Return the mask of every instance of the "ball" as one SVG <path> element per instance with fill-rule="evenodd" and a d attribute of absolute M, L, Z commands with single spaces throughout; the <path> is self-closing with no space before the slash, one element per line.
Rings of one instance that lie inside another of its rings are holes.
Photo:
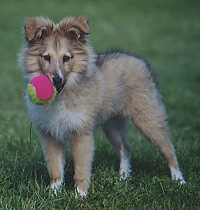
<path fill-rule="evenodd" d="M 57 93 L 57 91 L 50 79 L 47 76 L 43 75 L 39 75 L 41 76 L 37 76 L 30 80 L 30 84 L 29 82 L 27 89 L 28 87 L 28 95 L 30 100 L 37 105 L 47 105 L 53 101 Z"/>

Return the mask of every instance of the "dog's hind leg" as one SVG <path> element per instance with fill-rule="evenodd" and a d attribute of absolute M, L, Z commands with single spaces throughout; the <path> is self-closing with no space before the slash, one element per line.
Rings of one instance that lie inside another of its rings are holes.
<path fill-rule="evenodd" d="M 115 147 L 117 152 L 120 159 L 120 171 L 121 179 L 125 179 L 130 175 L 131 169 L 130 161 L 131 153 L 131 149 L 128 141 L 127 140 L 127 133 L 128 121 L 126 118 L 116 117 L 108 121 L 103 125 L 103 129 L 107 137 L 111 144 Z"/>
<path fill-rule="evenodd" d="M 63 142 L 59 141 L 58 141 L 49 134 L 44 133 L 46 132 L 41 132 L 41 137 L 42 135 L 41 142 L 41 143 L 45 159 L 47 163 L 47 167 L 49 172 L 51 183 L 51 190 L 55 191 L 53 192 L 56 193 L 57 193 L 57 189 L 58 191 L 61 186 L 63 181 L 64 168 L 65 162 L 65 147 Z"/>
<path fill-rule="evenodd" d="M 171 171 L 171 175 L 173 180 L 180 180 L 181 183 L 185 183 L 184 179 L 181 172 L 180 173 L 179 167 L 175 153 L 174 147 L 173 146 L 169 139 L 168 131 L 168 127 L 166 121 L 166 116 L 165 109 L 160 97 L 159 93 L 155 89 L 151 89 L 151 90 L 143 92 L 143 94 L 139 94 L 134 96 L 134 100 L 132 104 L 132 110 L 129 106 L 129 115 L 133 122 L 146 138 L 153 144 L 158 147 L 161 152 L 167 161 Z"/>

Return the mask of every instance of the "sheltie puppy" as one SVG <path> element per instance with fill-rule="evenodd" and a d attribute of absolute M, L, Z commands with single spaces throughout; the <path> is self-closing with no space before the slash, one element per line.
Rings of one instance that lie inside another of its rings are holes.
<path fill-rule="evenodd" d="M 101 126 L 111 144 L 115 147 L 120 159 L 120 173 L 122 180 L 130 175 L 131 171 L 130 159 L 131 157 L 131 149 L 127 139 L 127 124 L 129 119 L 153 145 L 157 146 L 167 161 L 171 172 L 172 180 L 180 180 L 181 184 L 185 182 L 179 167 L 173 146 L 169 139 L 165 108 L 161 99 L 161 96 L 157 89 L 148 64 L 141 58 L 118 52 L 114 53 L 100 54 L 96 55 L 88 42 L 87 37 L 89 30 L 86 17 L 80 16 L 78 17 L 71 17 L 63 19 L 60 23 L 56 24 L 47 18 L 40 17 L 32 18 L 26 18 L 25 23 L 25 41 L 23 45 L 19 56 L 20 63 L 24 71 L 24 75 L 26 84 L 35 76 L 46 75 L 56 86 L 58 93 L 54 101 L 47 106 L 41 106 L 33 104 L 27 96 L 27 104 L 31 120 L 41 136 L 41 143 L 50 176 L 52 189 L 57 189 L 62 185 L 65 162 L 65 141 L 70 141 L 74 163 L 75 175 L 75 184 L 78 194 L 83 197 L 87 195 L 91 175 L 91 171 L 94 152 L 94 141 L 93 137 L 95 128 Z"/>

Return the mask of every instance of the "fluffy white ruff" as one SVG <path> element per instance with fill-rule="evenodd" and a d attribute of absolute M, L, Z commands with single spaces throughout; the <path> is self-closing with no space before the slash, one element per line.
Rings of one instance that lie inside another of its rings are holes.
<path fill-rule="evenodd" d="M 88 114 L 84 111 L 77 111 L 66 109 L 66 105 L 63 101 L 62 97 L 57 97 L 56 102 L 54 101 L 46 107 L 44 106 L 40 106 L 33 104 L 28 98 L 27 103 L 31 118 L 31 120 L 36 127 L 51 133 L 54 136 L 58 139 L 62 141 L 64 140 L 62 139 L 67 139 L 70 131 L 72 130 L 81 128 L 88 119 Z"/>
<path fill-rule="evenodd" d="M 182 175 L 181 171 L 174 168 L 175 167 L 170 167 L 172 179 L 178 181 L 180 181 L 180 184 L 185 184 L 186 183 Z"/>

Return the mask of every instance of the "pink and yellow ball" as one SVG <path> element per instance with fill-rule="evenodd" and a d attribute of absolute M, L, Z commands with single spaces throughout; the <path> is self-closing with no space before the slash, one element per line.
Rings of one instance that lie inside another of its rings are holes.
<path fill-rule="evenodd" d="M 40 75 L 33 78 L 28 85 L 28 95 L 30 100 L 37 105 L 47 105 L 53 101 L 57 93 L 56 89 L 51 81 L 48 77 L 44 75 Z"/>

